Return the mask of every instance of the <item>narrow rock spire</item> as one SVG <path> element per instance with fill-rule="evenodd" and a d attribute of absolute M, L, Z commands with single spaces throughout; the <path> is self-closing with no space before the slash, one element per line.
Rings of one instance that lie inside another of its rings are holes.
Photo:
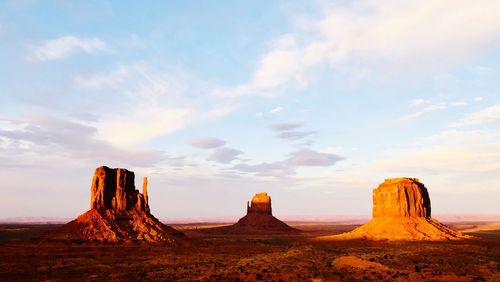
<path fill-rule="evenodd" d="M 142 193 L 144 197 L 146 205 L 148 205 L 148 193 L 147 189 L 148 181 L 147 177 L 144 177 L 143 180 Z"/>

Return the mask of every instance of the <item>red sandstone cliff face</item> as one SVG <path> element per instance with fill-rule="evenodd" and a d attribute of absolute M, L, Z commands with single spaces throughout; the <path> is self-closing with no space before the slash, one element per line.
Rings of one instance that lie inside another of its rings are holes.
<path fill-rule="evenodd" d="M 395 178 L 393 179 L 387 179 L 377 188 L 373 190 L 373 216 L 372 220 L 350 232 L 336 236 L 327 236 L 322 239 L 348 239 L 363 238 L 377 240 L 447 240 L 467 238 L 468 237 L 440 223 L 431 217 L 431 209 L 430 198 L 426 187 L 417 178 Z"/>
<path fill-rule="evenodd" d="M 429 218 L 431 215 L 431 205 L 429 195 L 426 187 L 415 178 L 395 178 L 393 179 L 387 179 L 377 188 L 373 190 L 373 218 L 386 216 L 409 217 L 413 217 L 411 216 Z"/>
<path fill-rule="evenodd" d="M 92 181 L 91 190 L 90 208 L 95 209 L 104 210 L 108 209 L 124 211 L 127 210 L 133 210 L 149 212 L 149 207 L 147 199 L 147 178 L 144 179 L 143 191 L 142 195 L 138 190 L 135 189 L 135 177 L 134 173 L 123 168 L 111 169 L 105 166 L 101 166 L 95 170 Z"/>
<path fill-rule="evenodd" d="M 263 192 L 261 193 L 257 193 L 252 199 L 250 205 L 247 201 L 247 214 L 265 214 L 272 215 L 271 199 L 272 198 L 266 194 L 268 193 Z"/>
<path fill-rule="evenodd" d="M 154 242 L 173 242 L 184 235 L 173 228 L 163 224 L 151 214 L 148 202 L 147 183 L 147 178 L 144 178 L 143 183 L 142 193 L 135 189 L 135 173 L 122 168 L 113 169 L 103 166 L 96 169 L 92 179 L 91 188 L 90 210 L 48 235 L 49 239 L 58 240 L 81 241 L 108 242 L 145 241 Z"/>

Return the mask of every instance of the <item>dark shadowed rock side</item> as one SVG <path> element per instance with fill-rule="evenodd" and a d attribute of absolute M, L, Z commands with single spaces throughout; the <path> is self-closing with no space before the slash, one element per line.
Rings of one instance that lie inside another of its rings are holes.
<path fill-rule="evenodd" d="M 86 241 L 101 242 L 132 242 L 136 241 L 159 242 L 174 242 L 176 238 L 183 237 L 182 233 L 169 226 L 163 224 L 150 213 L 147 189 L 147 178 L 144 178 L 142 193 L 135 189 L 135 173 L 122 168 L 111 169 L 104 165 L 96 169 L 92 180 L 91 189 L 90 210 L 58 229 L 48 234 L 47 237 L 52 240 Z"/>
<path fill-rule="evenodd" d="M 233 234 L 275 234 L 298 233 L 300 230 L 293 228 L 276 218 L 272 215 L 271 198 L 267 193 L 257 193 L 252 199 L 250 203 L 247 203 L 247 214 L 236 223 L 234 225 L 214 228 L 207 229 L 205 230 L 212 233 Z"/>
<path fill-rule="evenodd" d="M 372 220 L 350 232 L 338 235 L 321 237 L 324 239 L 355 239 L 360 238 L 376 240 L 451 240 L 467 238 L 469 237 L 451 229 L 431 217 L 431 204 L 429 195 L 426 187 L 417 178 L 395 178 L 391 179 L 387 179 L 377 188 L 373 190 L 373 216 Z"/>

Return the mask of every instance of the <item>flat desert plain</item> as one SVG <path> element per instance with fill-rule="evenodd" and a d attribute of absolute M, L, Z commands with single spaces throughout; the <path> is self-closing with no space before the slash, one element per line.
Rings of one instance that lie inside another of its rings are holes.
<path fill-rule="evenodd" d="M 177 229 L 185 233 L 186 238 L 172 244 L 133 243 L 125 244 L 70 243 L 52 242 L 39 238 L 46 232 L 61 226 L 56 224 L 0 224 L 0 281 L 33 280 L 72 281 L 78 280 L 103 281 L 115 280 L 126 281 L 142 280 L 215 281 L 388 281 L 500 281 L 500 224 L 492 222 L 471 222 L 451 223 L 447 224 L 470 235 L 474 235 L 477 239 L 439 242 L 407 241 L 379 241 L 357 240 L 327 241 L 314 239 L 320 236 L 337 234 L 354 229 L 357 224 L 346 224 L 303 222 L 288 222 L 291 226 L 304 231 L 294 235 L 218 235 L 211 232 L 206 232 L 206 228 L 220 226 L 224 224 L 171 224 Z"/>

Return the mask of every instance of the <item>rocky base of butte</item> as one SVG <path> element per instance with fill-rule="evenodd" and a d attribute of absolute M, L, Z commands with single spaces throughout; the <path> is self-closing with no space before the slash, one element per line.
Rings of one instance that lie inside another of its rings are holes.
<path fill-rule="evenodd" d="M 90 210 L 46 236 L 52 240 L 86 241 L 101 242 L 134 242 L 138 241 L 159 242 L 173 242 L 184 234 L 173 228 L 163 224 L 150 213 L 147 189 L 147 179 L 144 178 L 142 193 L 135 189 L 135 176 L 133 172 L 121 168 L 113 169 L 103 166 L 96 169 L 92 180 Z"/>
<path fill-rule="evenodd" d="M 271 198 L 267 193 L 257 193 L 252 199 L 250 203 L 247 203 L 247 214 L 236 223 L 234 225 L 215 228 L 211 228 L 208 232 L 227 234 L 278 234 L 297 233 L 301 231 L 289 226 L 272 215 Z"/>
<path fill-rule="evenodd" d="M 323 237 L 323 239 L 358 239 L 360 238 L 374 240 L 451 240 L 467 238 L 469 237 L 451 229 L 431 217 L 431 207 L 430 198 L 426 187 L 418 179 L 412 178 L 395 178 L 393 179 L 387 179 L 377 188 L 373 190 L 373 216 L 372 220 L 350 232 L 334 236 Z"/>

